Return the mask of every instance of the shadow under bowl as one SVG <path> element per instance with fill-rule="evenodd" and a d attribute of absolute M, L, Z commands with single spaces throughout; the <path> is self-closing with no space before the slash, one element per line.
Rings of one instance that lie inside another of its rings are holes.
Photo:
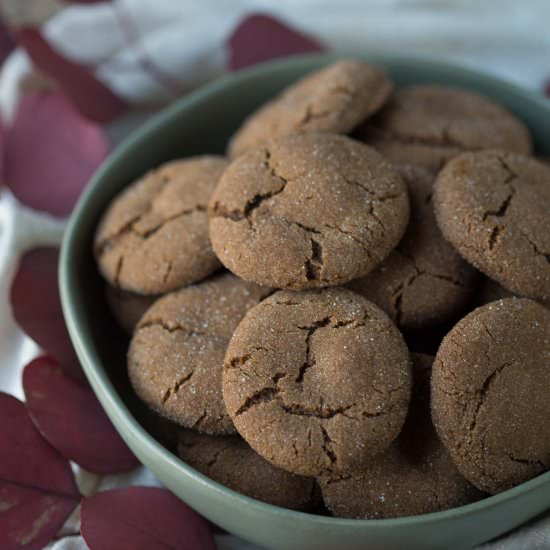
<path fill-rule="evenodd" d="M 121 189 L 148 170 L 173 158 L 208 153 L 223 154 L 228 139 L 250 112 L 299 77 L 336 59 L 334 55 L 310 55 L 269 63 L 222 78 L 188 95 L 158 115 L 130 137 L 114 151 L 94 176 L 70 218 L 63 243 L 60 261 L 60 287 L 64 315 L 72 341 L 92 387 L 114 425 L 133 452 L 168 488 L 200 513 L 226 530 L 267 548 L 285 550 L 364 549 L 419 549 L 468 548 L 508 531 L 550 508 L 550 471 L 505 492 L 468 505 L 446 511 L 418 516 L 383 520 L 354 520 L 312 515 L 275 507 L 241 495 L 207 478 L 186 464 L 155 440 L 138 421 L 139 406 L 127 380 L 125 361 L 127 341 L 113 322 L 104 299 L 104 288 L 92 257 L 92 241 L 98 220 L 109 202 Z M 538 154 L 550 153 L 550 101 L 495 78 L 470 70 L 433 61 L 381 55 L 356 55 L 384 68 L 397 85 L 429 83 L 464 87 L 487 95 L 516 113 L 530 128 Z"/>

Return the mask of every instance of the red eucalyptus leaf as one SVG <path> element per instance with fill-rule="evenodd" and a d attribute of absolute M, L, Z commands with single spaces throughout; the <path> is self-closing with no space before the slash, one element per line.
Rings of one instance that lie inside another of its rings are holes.
<path fill-rule="evenodd" d="M 54 537 L 79 502 L 80 496 L 68 461 L 64 458 L 40 436 L 32 424 L 24 404 L 10 395 L 0 392 L 0 494 L 0 548 L 4 550 L 41 549 Z"/>
<path fill-rule="evenodd" d="M 113 474 L 123 472 L 136 467 L 139 463 L 115 430 L 96 397 L 89 388 L 63 372 L 55 360 L 49 357 L 41 357 L 34 360 L 25 367 L 23 375 L 23 386 L 28 409 L 33 422 L 45 439 L 66 457 L 89 471 L 100 474 Z"/>
<path fill-rule="evenodd" d="M 231 70 L 236 70 L 265 61 L 272 59 L 305 53 L 325 51 L 324 45 L 314 39 L 293 29 L 272 17 L 264 15 L 252 15 L 243 20 L 233 32 L 228 41 L 230 52 L 229 66 Z"/>
<path fill-rule="evenodd" d="M 112 120 L 122 113 L 126 108 L 126 104 L 104 84 L 97 79 L 89 69 L 64 57 L 53 48 L 37 29 L 31 28 L 23 28 L 17 32 L 16 37 L 17 41 L 27 52 L 35 65 L 47 75 L 58 82 L 62 88 L 72 99 L 80 111 L 85 116 L 93 120 L 104 123 Z"/>
<path fill-rule="evenodd" d="M 108 151 L 108 144 L 101 127 L 85 119 L 79 114 L 66 96 L 59 92 L 37 92 L 25 96 L 20 104 L 13 124 L 6 136 L 6 145 L 4 175 L 6 183 L 19 200 L 36 209 L 46 211 L 57 216 L 65 216 L 69 214 L 82 190 L 99 164 L 103 161 Z"/>
<path fill-rule="evenodd" d="M 215 545 L 206 520 L 168 491 L 164 489 L 148 487 L 131 487 L 98 493 L 83 500 L 81 511 L 81 532 L 90 550 L 164 550 L 168 549 L 179 550 L 215 550 Z"/>
<path fill-rule="evenodd" d="M 57 281 L 57 271 L 59 252 L 57 248 L 46 247 L 33 249 L 22 257 L 18 271 L 13 281 L 10 294 L 10 300 L 15 320 L 24 331 L 44 349 L 58 360 L 62 366 L 74 375 L 84 380 L 84 376 L 73 348 L 66 327 L 62 313 Z"/>

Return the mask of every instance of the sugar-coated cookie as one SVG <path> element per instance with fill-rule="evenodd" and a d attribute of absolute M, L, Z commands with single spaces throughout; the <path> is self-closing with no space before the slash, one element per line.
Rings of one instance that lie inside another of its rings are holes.
<path fill-rule="evenodd" d="M 270 139 L 296 133 L 318 132 L 347 133 L 381 107 L 390 95 L 392 86 L 382 69 L 363 62 L 351 60 L 340 60 L 320 70 L 310 74 L 290 86 L 274 99 L 250 115 L 231 140 L 229 147 L 229 153 L 233 158 L 246 151 L 263 145 Z"/>
<path fill-rule="evenodd" d="M 550 168 L 537 160 L 521 155 L 499 151 L 484 151 L 475 153 L 466 153 L 450 161 L 439 174 L 434 189 L 434 204 L 438 223 L 443 234 L 468 261 L 504 287 L 515 294 L 550 303 Z"/>
<path fill-rule="evenodd" d="M 112 286 L 140 294 L 161 294 L 204 279 L 218 269 L 220 265 L 211 248 L 208 233 L 207 203 L 227 163 L 223 157 L 203 156 L 170 162 L 150 172 L 126 189 L 115 198 L 101 219 L 95 238 L 95 255 L 101 273 Z"/>
<path fill-rule="evenodd" d="M 432 410 L 434 422 L 438 432 L 459 470 L 470 482 L 487 493 L 496 493 L 517 485 L 550 468 L 550 310 L 529 299 L 509 298 L 490 303 L 475 310 L 460 321 L 444 339 L 437 353 L 432 373 Z"/>
<path fill-rule="evenodd" d="M 408 223 L 409 205 L 406 187 L 399 175 L 383 157 L 372 149 L 347 137 L 333 134 L 302 134 L 278 139 L 259 149 L 252 150 L 233 161 L 224 173 L 210 203 L 210 235 L 214 251 L 226 267 L 242 278 L 267 286 L 297 290 L 342 284 L 366 274 L 377 266 L 399 242 Z"/>
<path fill-rule="evenodd" d="M 166 295 L 158 300 L 146 313 L 137 326 L 131 342 L 128 354 L 128 372 L 131 383 L 138 396 L 152 409 L 182 426 L 213 434 L 223 434 L 234 433 L 234 427 L 227 413 L 222 399 L 221 376 L 225 351 L 234 329 L 249 308 L 257 303 L 271 291 L 246 282 L 226 273 Z"/>
<path fill-rule="evenodd" d="M 374 147 L 394 163 L 413 163 L 437 170 L 447 161 L 462 152 L 494 148 L 526 154 L 530 154 L 532 147 L 530 135 L 525 125 L 509 111 L 480 94 L 462 89 L 432 85 L 417 85 L 399 88 L 383 110 L 357 131 L 357 137 Z"/>
<path fill-rule="evenodd" d="M 223 393 L 228 412 L 241 436 L 262 456 L 277 466 L 301 475 L 361 471 L 373 456 L 383 451 L 399 434 L 406 416 L 410 397 L 411 377 L 409 353 L 402 337 L 393 323 L 377 306 L 349 290 L 338 288 L 298 293 L 279 291 L 252 308 L 239 324 L 228 347 L 223 370 Z"/>
<path fill-rule="evenodd" d="M 183 430 L 179 436 L 178 454 L 182 460 L 205 475 L 231 489 L 247 496 L 272 505 L 303 511 L 310 510 L 314 502 L 316 487 L 315 479 L 297 475 L 276 467 L 259 455 L 238 435 L 228 436 L 211 436 L 194 432 L 189 430 Z"/>

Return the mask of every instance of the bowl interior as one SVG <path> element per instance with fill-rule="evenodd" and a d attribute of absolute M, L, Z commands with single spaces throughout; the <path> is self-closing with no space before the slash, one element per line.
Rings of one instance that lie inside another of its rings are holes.
<path fill-rule="evenodd" d="M 226 528 L 271 547 L 291 548 L 326 547 L 327 541 L 347 541 L 349 547 L 369 541 L 390 547 L 400 528 L 409 534 L 412 549 L 415 530 L 439 524 L 449 534 L 455 524 L 458 535 L 467 521 L 485 510 L 495 514 L 493 526 L 477 526 L 477 532 L 463 540 L 472 544 L 490 538 L 511 528 L 550 506 L 550 473 L 546 473 L 520 486 L 480 502 L 445 512 L 392 520 L 350 520 L 309 515 L 276 508 L 237 494 L 208 479 L 184 464 L 150 436 L 137 419 L 144 423 L 143 409 L 130 389 L 125 366 L 125 357 L 128 340 L 112 319 L 104 299 L 104 285 L 98 274 L 92 254 L 92 243 L 96 225 L 101 214 L 115 194 L 146 171 L 170 159 L 198 154 L 224 152 L 227 141 L 246 115 L 302 75 L 330 62 L 335 56 L 318 55 L 300 57 L 268 64 L 221 79 L 191 94 L 161 113 L 116 149 L 96 174 L 74 211 L 65 236 L 60 263 L 60 285 L 64 313 L 74 345 L 93 388 L 118 430 L 140 459 L 152 469 L 166 485 L 211 519 Z M 542 98 L 501 81 L 472 71 L 426 60 L 378 56 L 360 56 L 384 67 L 397 85 L 417 83 L 436 83 L 465 87 L 487 95 L 514 111 L 530 127 L 538 154 L 550 154 L 550 108 Z M 262 528 L 262 518 L 267 519 L 281 541 L 285 541 L 284 529 L 293 532 L 293 537 L 283 544 L 255 532 Z M 228 511 L 233 505 L 242 521 L 247 517 L 258 522 L 256 526 L 241 528 Z M 526 494 L 539 495 L 528 505 L 522 500 Z M 445 538 L 432 534 L 432 539 L 435 548 Z M 546 501 L 541 495 L 546 487 Z"/>

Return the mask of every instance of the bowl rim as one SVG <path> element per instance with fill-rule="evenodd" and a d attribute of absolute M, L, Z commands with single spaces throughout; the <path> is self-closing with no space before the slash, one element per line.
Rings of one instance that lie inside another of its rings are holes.
<path fill-rule="evenodd" d="M 386 67 L 408 65 L 439 71 L 452 71 L 456 78 L 490 84 L 531 103 L 550 114 L 550 106 L 542 95 L 492 75 L 454 63 L 423 56 L 405 56 L 392 53 L 348 53 L 313 54 L 299 55 L 259 64 L 235 73 L 224 75 L 189 93 L 162 110 L 133 132 L 116 147 L 93 175 L 77 203 L 68 221 L 61 247 L 59 263 L 59 286 L 63 313 L 72 343 L 93 390 L 119 433 L 118 424 L 125 425 L 126 429 L 159 464 L 169 468 L 176 474 L 187 478 L 194 483 L 227 499 L 227 505 L 233 503 L 262 512 L 303 522 L 337 528 L 364 528 L 385 529 L 399 526 L 411 527 L 429 523 L 434 524 L 456 519 L 495 507 L 550 483 L 550 472 L 543 473 L 515 487 L 472 503 L 442 511 L 418 515 L 384 519 L 358 519 L 324 516 L 292 510 L 262 502 L 234 491 L 198 472 L 153 438 L 130 412 L 119 395 L 98 357 L 86 344 L 79 328 L 79 314 L 72 299 L 77 283 L 71 275 L 71 257 L 77 244 L 80 225 L 85 221 L 88 204 L 103 187 L 102 181 L 119 158 L 123 157 L 139 143 L 148 139 L 148 135 L 161 129 L 169 120 L 206 99 L 223 91 L 226 85 L 240 86 L 279 69 L 290 68 L 299 68 L 313 62 L 324 64 L 342 58 L 357 58 Z"/>

